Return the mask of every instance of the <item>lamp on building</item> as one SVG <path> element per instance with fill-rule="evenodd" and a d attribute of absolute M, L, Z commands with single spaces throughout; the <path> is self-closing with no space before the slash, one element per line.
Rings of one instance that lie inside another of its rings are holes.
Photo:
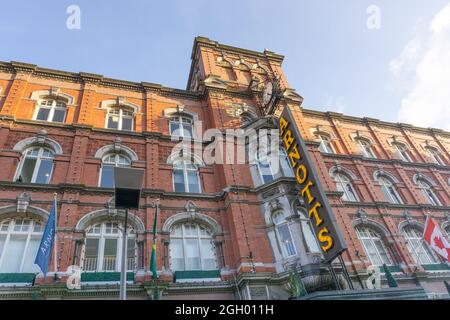
<path fill-rule="evenodd" d="M 139 209 L 139 202 L 143 178 L 144 170 L 142 169 L 115 167 L 114 170 L 115 194 L 115 209 L 125 209 L 125 219 L 122 240 L 122 259 L 121 264 L 120 287 L 120 300 L 126 300 L 126 287 L 127 255 L 127 229 L 128 209 Z"/>

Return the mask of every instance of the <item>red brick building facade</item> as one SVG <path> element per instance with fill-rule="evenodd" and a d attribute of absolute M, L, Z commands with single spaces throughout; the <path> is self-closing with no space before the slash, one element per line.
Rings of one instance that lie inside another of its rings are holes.
<path fill-rule="evenodd" d="M 386 263 L 401 287 L 422 285 L 428 293 L 445 293 L 444 280 L 450 279 L 450 268 L 415 237 L 422 233 L 426 214 L 430 214 L 450 234 L 450 133 L 436 129 L 426 129 L 372 119 L 351 117 L 332 112 L 324 113 L 301 108 L 302 98 L 289 86 L 281 67 L 283 57 L 270 51 L 257 52 L 231 47 L 200 37 L 194 43 L 191 69 L 186 90 L 169 88 L 153 83 L 140 83 L 111 79 L 95 74 L 58 71 L 18 62 L 0 63 L 0 233 L 0 297 L 116 298 L 120 253 L 120 241 L 123 212 L 113 209 L 112 167 L 119 165 L 145 169 L 140 210 L 130 212 L 131 236 L 128 250 L 129 298 L 149 298 L 153 289 L 150 270 L 153 218 L 156 200 L 160 198 L 157 249 L 158 286 L 164 299 L 190 298 L 223 299 L 285 299 L 290 296 L 286 288 L 290 270 L 296 266 L 302 275 L 308 291 L 334 289 L 327 267 L 320 264 L 321 256 L 296 195 L 295 180 L 285 165 L 279 173 L 269 172 L 266 166 L 242 164 L 205 164 L 203 160 L 175 152 L 171 135 L 202 137 L 192 124 L 202 121 L 203 129 L 271 128 L 271 121 L 261 113 L 261 93 L 268 78 L 278 78 L 283 92 L 279 108 L 288 107 L 294 110 L 299 128 L 307 144 L 348 247 L 343 256 L 355 288 L 366 287 L 367 267 Z M 59 280 L 54 278 L 54 260 L 46 279 L 39 273 L 34 287 L 26 286 L 36 270 L 32 264 L 37 243 L 50 210 L 53 192 L 58 194 L 58 235 L 57 260 Z M 65 285 L 69 265 L 84 266 L 81 290 L 67 290 Z M 338 264 L 336 268 L 342 286 L 347 287 Z M 209 144 L 200 142 L 203 148 Z"/>

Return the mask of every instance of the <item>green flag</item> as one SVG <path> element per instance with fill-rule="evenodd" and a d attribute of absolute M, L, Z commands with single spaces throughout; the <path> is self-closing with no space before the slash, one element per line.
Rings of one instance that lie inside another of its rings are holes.
<path fill-rule="evenodd" d="M 151 258 L 150 265 L 150 269 L 152 273 L 154 281 L 155 280 L 157 279 L 156 254 L 156 245 L 157 225 L 157 220 L 158 210 L 159 204 L 156 204 L 154 217 L 153 228 L 153 240 Z"/>

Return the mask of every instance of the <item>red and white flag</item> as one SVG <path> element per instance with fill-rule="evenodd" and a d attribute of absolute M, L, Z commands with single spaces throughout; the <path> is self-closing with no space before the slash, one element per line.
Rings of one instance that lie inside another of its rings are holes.
<path fill-rule="evenodd" d="M 446 259 L 447 262 L 450 262 L 450 244 L 444 236 L 442 230 L 439 225 L 434 222 L 432 218 L 428 216 L 426 222 L 425 228 L 423 236 L 425 242 L 429 244 L 432 249 L 437 253 Z"/>

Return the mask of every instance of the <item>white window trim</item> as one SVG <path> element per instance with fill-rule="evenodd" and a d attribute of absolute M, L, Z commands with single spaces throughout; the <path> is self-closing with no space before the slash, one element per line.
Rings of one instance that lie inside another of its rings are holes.
<path fill-rule="evenodd" d="M 14 218 L 12 219 L 6 219 L 0 222 L 2 222 L 6 220 L 10 220 L 9 226 L 7 231 L 0 231 L 0 235 L 6 235 L 5 241 L 3 247 L 0 258 L 0 266 L 2 266 L 7 246 L 10 240 L 11 235 L 20 235 L 27 236 L 26 243 L 24 249 L 24 253 L 29 254 L 28 249 L 30 241 L 32 236 L 38 236 L 41 238 L 44 231 L 44 227 L 40 221 L 36 221 L 32 219 L 24 218 Z M 30 221 L 29 229 L 25 232 L 19 231 L 13 231 L 17 219 L 26 219 Z M 23 270 L 26 254 L 23 254 L 20 265 L 19 271 L 16 272 L 20 274 Z M 41 223 L 41 232 L 33 232 L 36 222 Z"/>
<path fill-rule="evenodd" d="M 50 184 L 52 178 L 54 167 L 54 157 L 42 157 L 44 150 L 51 152 L 54 155 L 53 151 L 49 149 L 44 147 L 40 147 L 39 150 L 38 154 L 36 157 L 37 160 L 34 168 L 33 175 L 30 182 L 28 183 L 35 183 L 42 159 L 52 159 L 52 169 L 51 169 L 48 182 L 45 184 Z M 29 150 L 37 148 L 38 147 L 32 147 L 25 149 L 23 153 L 18 167 L 16 171 L 16 173 L 14 177 L 14 181 L 15 183 L 20 176 L 23 168 L 23 167 L 25 160 L 27 157 L 27 153 Z"/>
<path fill-rule="evenodd" d="M 279 211 L 274 212 L 272 216 L 272 220 L 275 215 L 280 214 L 283 216 L 283 221 L 276 223 L 274 220 L 274 227 L 276 234 L 278 243 L 281 248 L 281 253 L 284 258 L 290 258 L 296 256 L 298 252 L 294 239 L 292 235 L 292 231 L 290 227 L 290 225 L 285 216 L 285 214 L 283 211 L 279 210 Z M 285 247 L 281 241 L 281 238 L 278 230 L 278 226 L 286 225 L 288 230 L 291 241 L 292 247 L 293 245 L 294 253 L 291 255 L 289 255 Z"/>
<path fill-rule="evenodd" d="M 343 187 L 344 191 L 344 197 L 347 198 L 342 200 L 346 201 L 353 202 L 358 202 L 360 201 L 357 193 L 356 192 L 350 179 L 346 177 L 340 173 L 337 173 L 334 178 L 337 184 L 339 184 Z M 351 200 L 348 194 L 349 191 L 346 188 L 347 185 L 349 185 L 352 191 L 355 198 L 355 200 Z M 347 179 L 347 181 L 346 182 L 343 178 Z"/>
<path fill-rule="evenodd" d="M 189 183 L 188 172 L 196 172 L 198 184 L 199 192 L 197 193 L 202 193 L 201 181 L 200 178 L 199 167 L 196 163 L 192 163 L 196 168 L 196 170 L 188 169 L 187 168 L 187 161 L 186 159 L 183 159 L 179 160 L 175 160 L 173 164 L 172 165 L 172 180 L 174 193 L 178 191 L 175 191 L 175 171 L 182 171 L 183 173 L 184 185 L 185 189 L 184 193 L 192 193 L 189 189 Z M 183 162 L 183 167 L 182 169 L 178 168 L 174 168 L 174 164 L 179 161 Z"/>
<path fill-rule="evenodd" d="M 435 257 L 433 252 L 431 248 L 423 240 L 421 236 L 410 238 L 412 237 L 409 237 L 405 229 L 406 228 L 403 228 L 402 233 L 408 244 L 407 247 L 408 251 L 411 255 L 416 264 L 440 264 L 439 260 Z M 425 254 L 427 258 L 430 262 L 426 263 L 422 263 L 422 261 L 420 261 L 420 255 L 417 253 L 425 253 Z M 411 243 L 411 240 L 416 240 L 420 242 L 420 245 L 413 245 L 413 243 Z M 411 228 L 417 231 L 419 230 L 413 228 Z"/>
<path fill-rule="evenodd" d="M 105 163 L 105 158 L 109 157 L 109 156 L 113 155 L 115 156 L 114 167 L 131 167 L 131 161 L 132 160 L 127 157 L 123 155 L 119 154 L 112 154 L 110 153 L 103 156 L 101 165 L 100 170 L 99 178 L 98 183 L 98 187 L 104 188 L 108 188 L 107 187 L 103 187 L 101 186 L 103 170 L 104 165 L 107 165 L 112 166 L 112 163 Z M 128 166 L 119 165 L 119 158 L 120 156 L 126 158 L 130 163 Z"/>
<path fill-rule="evenodd" d="M 364 249 L 366 254 L 370 261 L 372 265 L 377 266 L 381 266 L 383 265 L 378 265 L 373 262 L 369 253 L 370 252 L 366 246 L 366 245 L 363 240 L 369 240 L 373 248 L 375 248 L 376 254 L 379 260 L 383 262 L 383 260 L 378 248 L 375 244 L 374 238 L 375 239 L 380 241 L 382 245 L 382 246 L 386 253 L 387 259 L 388 257 L 389 262 L 386 266 L 392 266 L 393 264 L 389 251 L 387 249 L 381 236 L 378 232 L 372 230 L 372 232 L 375 232 L 378 236 L 379 237 L 375 238 L 371 236 L 362 236 L 359 231 L 358 229 L 357 232 L 357 236 Z M 370 228 L 362 227 L 358 227 L 361 228 L 368 229 Z"/>
<path fill-rule="evenodd" d="M 201 244 L 201 240 L 207 239 L 211 241 L 211 249 L 214 256 L 215 264 L 215 268 L 218 269 L 217 261 L 217 257 L 214 242 L 209 229 L 208 231 L 209 235 L 200 235 L 200 224 L 192 224 L 196 226 L 196 230 L 197 234 L 195 236 L 189 235 L 185 235 L 185 224 L 181 224 L 181 229 L 182 233 L 180 237 L 180 235 L 170 235 L 170 240 L 177 239 L 182 241 L 183 261 L 183 270 L 173 270 L 172 265 L 172 253 L 171 255 L 172 247 L 172 241 L 170 241 L 169 254 L 170 266 L 170 270 L 175 271 L 186 271 L 201 270 L 199 271 L 208 270 L 212 269 L 204 269 L 204 260 L 202 255 Z M 197 241 L 198 251 L 199 249 L 200 267 L 202 269 L 186 269 L 186 239 L 194 239 Z"/>
<path fill-rule="evenodd" d="M 430 185 L 425 181 L 422 179 L 418 179 L 417 181 L 418 185 L 422 192 L 424 196 L 431 205 L 436 206 L 441 206 L 442 204 L 437 196 L 434 191 L 431 185 Z M 428 194 L 427 190 L 430 191 L 431 194 L 432 195 Z"/>
<path fill-rule="evenodd" d="M 107 108 L 106 119 L 105 124 L 105 128 L 111 130 L 118 130 L 128 132 L 133 132 L 135 131 L 134 127 L 135 121 L 135 114 L 134 110 L 129 110 L 129 108 L 122 106 L 118 106 L 114 107 L 111 107 Z M 119 117 L 118 125 L 118 129 L 112 128 L 108 128 L 108 123 L 110 116 L 115 116 Z M 131 117 L 131 130 L 127 130 L 123 129 L 122 128 L 123 117 Z M 113 109 L 118 109 L 119 111 L 119 115 L 115 115 L 109 114 L 110 110 L 115 110 Z M 130 116 L 126 115 L 124 116 L 123 114 L 124 108 L 126 112 L 127 111 L 131 112 L 133 114 Z"/>
<path fill-rule="evenodd" d="M 408 148 L 406 145 L 398 143 L 393 143 L 393 145 L 400 156 L 402 161 L 407 162 L 413 162 L 408 152 Z"/>
<path fill-rule="evenodd" d="M 336 152 L 331 140 L 331 139 L 322 134 L 316 134 L 316 136 L 319 141 L 321 146 L 324 151 L 321 150 L 321 152 L 331 154 L 336 154 Z M 329 152 L 325 146 L 325 141 L 328 142 L 332 152 Z"/>
<path fill-rule="evenodd" d="M 395 204 L 403 204 L 403 200 L 398 193 L 394 184 L 389 178 L 383 177 L 379 177 L 379 181 L 381 189 L 385 188 L 387 192 L 383 192 L 383 189 L 382 191 L 383 195 L 388 194 L 389 199 L 387 199 L 390 203 Z M 392 187 L 392 189 L 396 196 L 398 200 L 398 202 L 395 200 L 389 191 L 389 187 Z"/>
<path fill-rule="evenodd" d="M 106 223 L 109 223 L 109 221 L 104 221 L 106 222 L 101 222 L 100 233 L 91 234 L 87 233 L 85 239 L 98 239 L 97 260 L 97 264 L 95 270 L 84 270 L 84 263 L 86 256 L 86 241 L 84 244 L 82 249 L 83 253 L 81 260 L 81 268 L 83 268 L 83 272 L 119 272 L 121 267 L 122 255 L 123 226 L 124 225 L 118 223 L 118 234 L 106 234 Z M 115 266 L 115 270 L 104 270 L 103 266 L 104 258 L 104 248 L 106 239 L 117 239 L 117 246 Z M 132 228 L 128 228 L 127 235 L 127 241 L 132 240 L 136 242 L 136 238 Z M 133 270 L 127 268 L 127 272 L 135 271 L 137 264 L 137 253 L 138 247 L 135 243 L 134 266 Z M 126 264 L 128 267 L 128 260 Z M 93 227 L 94 225 L 90 226 Z"/>
<path fill-rule="evenodd" d="M 364 139 L 357 139 L 357 142 L 359 146 L 362 153 L 363 157 L 373 159 L 377 159 L 377 158 L 373 150 L 372 145 L 370 142 Z M 368 147 L 369 151 L 367 149 Z"/>
<path fill-rule="evenodd" d="M 34 112 L 33 117 L 32 119 L 36 121 L 43 121 L 58 123 L 65 123 L 65 122 L 67 115 L 67 105 L 65 102 L 49 98 L 50 99 L 39 99 Z M 60 122 L 53 121 L 53 117 L 54 115 L 55 109 L 64 109 L 64 121 Z M 50 109 L 49 114 L 46 120 L 37 120 L 37 116 L 41 107 L 43 108 Z M 41 105 L 41 102 L 45 100 L 46 101 L 52 100 L 52 105 L 50 106 L 45 106 Z M 60 102 L 64 103 L 64 107 L 57 107 L 55 103 Z"/>
<path fill-rule="evenodd" d="M 169 134 L 174 137 L 178 137 L 195 139 L 194 120 L 191 115 L 179 114 L 174 114 L 176 115 L 172 115 L 169 119 Z M 184 135 L 184 127 L 183 118 L 187 119 L 191 122 L 190 127 L 191 125 L 191 130 L 192 136 L 190 137 Z M 171 122 L 179 124 L 179 130 L 180 134 L 174 134 L 172 131 L 171 126 Z"/>

